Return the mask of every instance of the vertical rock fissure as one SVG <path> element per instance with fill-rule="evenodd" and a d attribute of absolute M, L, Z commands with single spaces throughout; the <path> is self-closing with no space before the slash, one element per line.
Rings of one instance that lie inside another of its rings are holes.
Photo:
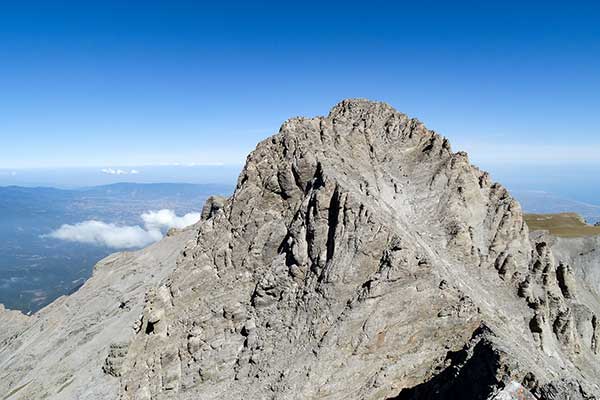
<path fill-rule="evenodd" d="M 328 229 L 326 247 L 326 264 L 333 258 L 335 251 L 335 238 L 337 227 L 339 223 L 340 203 L 340 199 L 339 188 L 336 186 L 329 205 L 328 214 Z"/>

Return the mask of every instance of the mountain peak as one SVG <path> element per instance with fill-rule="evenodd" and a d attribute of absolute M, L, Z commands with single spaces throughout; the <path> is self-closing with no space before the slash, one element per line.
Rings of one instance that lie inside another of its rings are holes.
<path fill-rule="evenodd" d="M 5 345 L 0 359 L 13 364 L 0 384 L 7 393 L 28 382 L 15 398 L 41 397 L 71 378 L 76 381 L 55 398 L 120 398 L 129 399 L 222 398 L 424 399 L 443 398 L 501 399 L 516 393 L 539 399 L 565 398 L 577 394 L 581 399 L 600 394 L 595 383 L 600 375 L 597 352 L 599 304 L 567 267 L 556 261 L 545 238 L 531 239 L 519 205 L 501 185 L 491 182 L 489 175 L 470 165 L 465 153 L 453 153 L 447 140 L 384 103 L 351 98 L 336 105 L 327 117 L 293 118 L 283 124 L 278 134 L 260 143 L 248 158 L 233 196 L 225 201 L 212 199 L 198 224 L 138 253 L 118 255 L 106 260 L 79 292 L 44 311 L 37 321 L 60 321 L 52 337 L 42 334 L 49 324 L 36 322 Z M 76 343 L 85 342 L 95 358 L 82 371 L 81 355 L 75 358 L 72 347 L 59 345 L 68 337 Z M 107 295 L 121 299 L 113 304 L 99 301 L 92 310 L 82 310 L 82 305 Z M 136 283 L 140 269 L 153 278 Z M 53 370 L 49 363 L 63 359 L 62 370 Z M 63 310 L 79 310 L 79 314 L 62 315 Z M 16 361 L 12 355 L 23 350 L 25 354 Z M 40 353 L 46 357 L 33 364 Z"/>
<path fill-rule="evenodd" d="M 374 101 L 362 98 L 349 98 L 341 101 L 330 110 L 329 116 L 333 117 L 350 113 L 357 113 L 362 114 L 366 113 L 375 114 L 379 114 L 387 112 L 392 113 L 399 113 L 391 106 L 384 102 Z"/>

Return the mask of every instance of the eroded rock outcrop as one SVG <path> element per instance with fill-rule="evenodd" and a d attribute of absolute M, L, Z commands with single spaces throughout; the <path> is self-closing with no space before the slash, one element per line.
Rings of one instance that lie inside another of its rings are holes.
<path fill-rule="evenodd" d="M 2 327 L 0 330 L 0 347 L 4 344 L 9 342 L 13 337 L 17 336 L 26 328 L 29 323 L 29 317 L 18 311 L 8 310 L 0 303 L 0 326 Z"/>
<path fill-rule="evenodd" d="M 210 196 L 205 203 L 203 207 L 201 215 L 201 219 L 204 220 L 211 218 L 213 216 L 220 210 L 224 207 L 226 203 L 226 199 L 221 196 Z"/>
<path fill-rule="evenodd" d="M 585 283 L 589 290 L 600 293 L 600 256 L 600 236 L 594 236 L 572 237 L 550 237 L 549 240 L 555 257 L 557 261 L 569 266 L 580 281 Z"/>
<path fill-rule="evenodd" d="M 600 365 L 597 353 L 597 318 L 600 308 L 597 296 L 588 291 L 570 265 L 557 262 L 544 236 L 530 239 L 519 204 L 486 173 L 470 165 L 466 153 L 453 153 L 447 140 L 385 104 L 360 100 L 346 100 L 335 106 L 327 117 L 288 119 L 278 134 L 260 143 L 249 156 L 232 198 L 208 203 L 189 243 L 183 243 L 175 267 L 146 291 L 135 327 L 119 341 L 97 350 L 102 359 L 98 369 L 122 399 L 491 399 L 591 399 L 600 395 Z M 16 379 L 5 388 L 11 390 L 24 382 Z M 91 290 L 90 281 L 77 294 Z"/>
<path fill-rule="evenodd" d="M 261 143 L 248 159 L 235 193 L 219 214 L 201 224 L 195 244 L 186 249 L 177 271 L 163 284 L 171 299 L 149 298 L 147 308 L 160 307 L 166 326 L 166 335 L 138 334 L 131 343 L 128 359 L 129 371 L 121 380 L 123 398 L 149 395 L 168 398 L 394 398 L 415 387 L 438 387 L 430 382 L 442 381 L 449 393 L 470 393 L 470 398 L 485 398 L 516 382 L 542 398 L 546 390 L 567 390 L 566 378 L 582 383 L 582 393 L 593 393 L 597 367 L 585 369 L 585 376 L 571 365 L 577 357 L 597 366 L 588 332 L 578 332 L 576 312 L 574 280 L 568 269 L 556 265 L 546 244 L 530 242 L 519 205 L 502 186 L 493 183 L 487 174 L 471 166 L 465 153 L 452 153 L 447 140 L 384 104 L 357 100 L 342 102 L 325 118 L 288 120 L 279 134 Z M 176 386 L 161 387 L 165 374 L 180 377 Z M 160 360 L 177 355 L 179 362 L 164 369 Z M 486 338 L 469 345 L 484 325 Z M 468 352 L 458 365 L 449 354 Z M 482 369 L 488 371 L 485 379 L 476 379 Z M 435 398 L 421 393 L 417 398 Z"/>

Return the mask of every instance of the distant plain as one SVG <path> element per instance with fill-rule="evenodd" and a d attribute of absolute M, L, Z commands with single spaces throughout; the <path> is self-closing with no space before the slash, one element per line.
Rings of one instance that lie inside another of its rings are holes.
<path fill-rule="evenodd" d="M 579 237 L 600 235 L 600 226 L 595 226 L 588 224 L 578 213 L 560 213 L 558 214 L 525 214 L 525 220 L 531 232 L 532 231 L 540 230 L 547 231 L 553 235 L 561 237 Z"/>

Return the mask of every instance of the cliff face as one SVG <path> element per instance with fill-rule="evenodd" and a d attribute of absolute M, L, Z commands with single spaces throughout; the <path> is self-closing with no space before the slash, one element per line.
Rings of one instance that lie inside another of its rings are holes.
<path fill-rule="evenodd" d="M 557 261 L 572 266 L 576 275 L 583 281 L 588 284 L 590 290 L 596 293 L 600 290 L 600 255 L 600 236 L 587 236 L 573 238 L 555 237 L 551 239 L 553 252 Z"/>
<path fill-rule="evenodd" d="M 274 399 L 311 398 L 334 399 L 484 399 L 491 398 L 584 399 L 600 395 L 597 320 L 600 304 L 596 295 L 585 288 L 567 265 L 557 263 L 543 238 L 530 239 L 519 204 L 485 173 L 470 165 L 466 154 L 452 152 L 447 140 L 387 105 L 363 100 L 346 100 L 334 107 L 327 117 L 290 119 L 278 134 L 260 143 L 248 159 L 233 196 L 225 201 L 212 198 L 196 227 L 168 238 L 175 252 L 178 242 L 182 255 L 151 282 L 140 283 L 134 311 L 121 319 L 122 327 L 94 324 L 98 332 L 118 331 L 119 337 L 110 342 L 87 339 L 93 364 L 87 371 L 71 370 L 73 380 L 85 373 L 89 388 L 73 383 L 66 388 L 83 398 L 103 398 L 89 387 L 98 382 L 124 399 Z M 32 332 L 56 331 L 55 345 L 59 349 L 71 323 L 63 320 L 54 326 L 29 327 L 9 341 L 0 352 L 0 390 L 17 391 L 7 398 L 28 398 L 40 392 L 45 380 L 56 381 L 57 373 L 48 370 L 28 375 L 18 374 L 26 360 L 13 356 Z M 68 300 L 84 314 L 79 298 L 90 296 L 116 265 L 103 265 L 82 289 Z M 107 302 L 96 316 L 100 322 L 108 319 L 121 305 Z M 44 393 L 51 398 L 67 398 L 50 385 Z M 148 274 L 157 268 L 155 260 L 143 265 Z M 153 248 L 132 255 L 142 260 Z M 36 318 L 43 319 L 49 311 L 43 310 Z"/>

